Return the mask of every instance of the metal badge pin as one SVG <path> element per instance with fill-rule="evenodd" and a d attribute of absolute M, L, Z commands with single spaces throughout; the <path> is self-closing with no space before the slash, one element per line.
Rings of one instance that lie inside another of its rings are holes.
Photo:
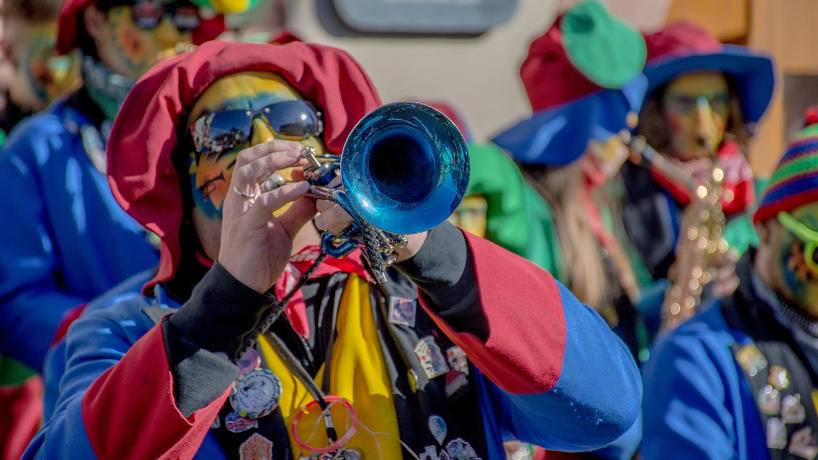
<path fill-rule="evenodd" d="M 780 401 L 781 399 L 780 392 L 771 385 L 767 385 L 760 390 L 757 398 L 757 402 L 760 409 L 765 415 L 772 416 L 780 414 Z"/>
<path fill-rule="evenodd" d="M 246 374 L 260 367 L 261 363 L 261 358 L 257 350 L 253 347 L 246 349 L 241 356 L 236 364 L 238 365 L 240 371 L 240 375 Z"/>
<path fill-rule="evenodd" d="M 812 460 L 818 456 L 818 447 L 813 436 L 811 427 L 805 426 L 794 433 L 790 439 L 788 448 L 788 452 L 794 455 L 805 459 Z"/>
<path fill-rule="evenodd" d="M 805 419 L 806 413 L 805 408 L 801 402 L 801 395 L 799 394 L 785 396 L 782 401 L 781 414 L 781 418 L 785 424 L 797 424 L 802 423 Z"/>
<path fill-rule="evenodd" d="M 767 447 L 773 449 L 784 449 L 787 445 L 787 433 L 785 425 L 780 419 L 773 417 L 767 420 L 766 435 Z"/>
<path fill-rule="evenodd" d="M 259 368 L 251 371 L 241 376 L 238 381 L 234 383 L 230 398 L 231 405 L 240 416 L 254 420 L 266 416 L 275 410 L 281 397 L 282 387 L 279 378 L 269 370 Z"/>
<path fill-rule="evenodd" d="M 771 366 L 768 378 L 768 383 L 778 390 L 783 390 L 787 388 L 790 383 L 790 379 L 788 370 L 782 366 L 778 365 Z"/>

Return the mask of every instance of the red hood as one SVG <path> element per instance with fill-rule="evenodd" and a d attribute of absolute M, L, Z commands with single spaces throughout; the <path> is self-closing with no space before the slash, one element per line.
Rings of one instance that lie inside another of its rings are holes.
<path fill-rule="evenodd" d="M 194 51 L 160 63 L 138 81 L 125 100 L 113 125 L 107 148 L 107 173 L 114 197 L 130 215 L 161 238 L 160 269 L 148 286 L 169 280 L 175 275 L 181 255 L 179 232 L 183 217 L 181 187 L 171 159 L 177 144 L 177 127 L 186 122 L 188 112 L 202 93 L 217 79 L 226 75 L 247 71 L 264 71 L 278 74 L 305 98 L 321 109 L 324 115 L 323 141 L 329 152 L 339 154 L 351 129 L 363 116 L 381 105 L 379 95 L 362 67 L 345 52 L 335 48 L 299 42 L 276 45 L 213 41 L 206 43 Z"/>

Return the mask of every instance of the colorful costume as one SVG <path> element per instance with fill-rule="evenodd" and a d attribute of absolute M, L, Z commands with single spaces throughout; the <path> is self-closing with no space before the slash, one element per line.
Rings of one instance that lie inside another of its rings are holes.
<path fill-rule="evenodd" d="M 646 390 L 643 411 L 645 435 L 641 453 L 645 459 L 672 458 L 752 459 L 814 458 L 818 453 L 815 434 L 818 428 L 816 374 L 818 353 L 815 321 L 772 291 L 761 278 L 754 264 L 756 249 L 750 249 L 739 262 L 737 272 L 740 282 L 739 288 L 728 298 L 714 303 L 670 333 L 657 346 L 645 370 Z M 789 211 L 818 199 L 818 124 L 803 131 L 800 140 L 792 144 L 781 160 L 754 218 L 756 222 L 773 218 L 781 211 Z"/>
<path fill-rule="evenodd" d="M 501 458 L 504 435 L 566 450 L 586 450 L 610 443 L 635 422 L 641 390 L 638 372 L 626 349 L 596 313 L 582 305 L 544 271 L 481 239 L 466 235 L 447 223 L 434 228 L 418 255 L 389 271 L 391 282 L 381 291 L 371 284 L 356 255 L 324 263 L 288 305 L 284 315 L 258 343 L 262 366 L 276 374 L 282 383 L 277 408 L 271 415 L 255 419 L 236 414 L 227 399 L 239 369 L 218 350 L 230 356 L 274 298 L 248 289 L 217 264 L 207 271 L 191 255 L 183 217 L 181 186 L 171 158 L 177 148 L 177 125 L 204 90 L 218 78 L 250 69 L 277 74 L 323 111 L 325 117 L 324 146 L 337 154 L 355 122 L 381 103 L 376 92 L 356 62 L 340 50 L 297 42 L 276 46 L 210 42 L 194 52 L 159 65 L 139 82 L 128 98 L 111 134 L 109 172 L 115 195 L 134 217 L 162 237 L 161 266 L 143 295 L 131 295 L 87 314 L 75 323 L 67 335 L 67 365 L 55 414 L 36 438 L 25 458 L 56 458 L 70 451 L 75 458 L 193 458 L 295 458 L 307 454 L 296 439 L 295 416 L 312 399 L 272 344 L 279 339 L 325 390 L 349 399 L 358 414 L 358 431 L 347 444 L 372 458 L 399 458 L 406 454 L 397 438 L 422 458 Z M 293 258 L 286 272 L 298 277 L 312 262 L 316 252 L 309 247 Z"/>
<path fill-rule="evenodd" d="M 772 96 L 774 85 L 774 74 L 771 58 L 740 46 L 723 45 L 714 37 L 699 27 L 688 23 L 675 23 L 658 32 L 645 36 L 649 58 L 644 73 L 648 80 L 648 97 L 655 96 L 672 80 L 682 75 L 699 71 L 719 71 L 734 80 L 743 121 L 748 126 L 754 125 L 763 115 Z M 689 193 L 660 173 L 627 163 L 622 170 L 626 193 L 623 208 L 623 220 L 628 236 L 637 250 L 641 259 L 655 280 L 667 279 L 667 271 L 675 259 L 675 251 L 682 211 L 690 201 Z M 733 140 L 726 140 L 716 147 L 717 162 L 726 172 L 722 205 L 728 220 L 723 234 L 730 246 L 740 254 L 758 241 L 748 217 L 757 194 L 763 187 L 763 182 L 754 183 L 752 172 L 738 144 Z M 660 298 L 665 289 L 658 289 L 654 291 Z"/>

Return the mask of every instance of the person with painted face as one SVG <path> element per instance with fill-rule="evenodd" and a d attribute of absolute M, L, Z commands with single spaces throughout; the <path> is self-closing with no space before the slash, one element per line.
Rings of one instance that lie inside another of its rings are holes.
<path fill-rule="evenodd" d="M 502 458 L 504 434 L 565 450 L 585 450 L 608 444 L 633 425 L 639 411 L 641 385 L 637 369 L 626 348 L 595 312 L 582 305 L 546 272 L 515 255 L 444 222 L 428 232 L 407 236 L 408 245 L 398 251 L 386 285 L 375 285 L 358 249 L 342 259 L 329 257 L 317 264 L 321 230 L 341 231 L 350 220 L 339 208 L 306 196 L 310 184 L 302 180 L 305 146 L 320 154 L 339 154 L 354 124 L 381 104 L 375 88 L 354 59 L 338 49 L 299 42 L 269 45 L 214 41 L 156 67 L 136 84 L 114 124 L 108 147 L 108 172 L 114 195 L 131 216 L 161 237 L 161 266 L 140 294 L 123 295 L 85 313 L 67 333 L 66 371 L 61 380 L 57 411 L 31 445 L 25 458 L 56 458 L 69 451 L 73 458 L 108 458 L 128 451 L 130 458 Z M 260 336 L 259 321 L 271 311 L 282 315 Z M 270 182 L 277 172 L 286 182 Z"/>
<path fill-rule="evenodd" d="M 757 185 L 746 157 L 751 130 L 765 112 L 773 93 L 774 73 L 771 58 L 741 46 L 723 45 L 713 36 L 694 24 L 678 22 L 646 37 L 648 60 L 644 72 L 648 80 L 648 95 L 640 113 L 637 132 L 677 170 L 696 181 L 712 182 L 711 171 L 715 165 L 724 171 L 719 204 L 728 220 L 723 232 L 731 251 L 717 263 L 722 268 L 713 287 L 714 294 L 732 289 L 735 281 L 730 275 L 737 256 L 757 240 L 748 214 L 755 201 Z M 679 178 L 657 168 L 627 163 L 622 170 L 625 192 L 623 210 L 625 229 L 639 256 L 633 261 L 657 280 L 667 279 L 669 270 L 676 259 L 676 248 L 684 211 L 691 202 L 691 191 Z M 659 282 L 654 290 L 645 293 L 643 310 L 659 312 L 650 304 L 659 305 L 667 283 Z M 658 327 L 659 315 L 652 315 L 651 327 Z"/>
<path fill-rule="evenodd" d="M 192 34 L 200 23 L 196 6 L 188 3 L 166 3 L 155 1 L 71 0 L 64 3 L 58 20 L 57 51 L 65 54 L 78 48 L 82 56 L 81 71 L 85 83 L 79 90 L 16 127 L 0 156 L 0 177 L 6 196 L 0 203 L 0 212 L 7 220 L 0 233 L 0 352 L 19 360 L 38 372 L 42 369 L 44 357 L 65 313 L 83 304 L 130 276 L 155 265 L 157 254 L 145 231 L 119 208 L 112 196 L 104 175 L 105 165 L 104 142 L 119 105 L 135 79 L 180 44 L 190 43 Z"/>
<path fill-rule="evenodd" d="M 644 436 L 642 454 L 645 459 L 671 458 L 802 459 L 818 456 L 818 416 L 816 412 L 818 355 L 818 246 L 818 111 L 812 109 L 807 115 L 804 128 L 785 152 L 773 174 L 753 218 L 760 240 L 757 248 L 750 248 L 738 263 L 739 288 L 730 296 L 714 303 L 672 332 L 657 346 L 645 371 Z"/>
<path fill-rule="evenodd" d="M 16 124 L 24 118 L 42 109 L 53 100 L 78 86 L 79 80 L 77 61 L 74 56 L 57 56 L 55 50 L 57 18 L 62 4 L 62 0 L 5 0 L 0 7 L 0 14 L 3 20 L 3 33 L 0 45 L 13 70 L 6 98 L 6 104 L 0 112 L 0 146 L 5 140 L 7 135 Z"/>

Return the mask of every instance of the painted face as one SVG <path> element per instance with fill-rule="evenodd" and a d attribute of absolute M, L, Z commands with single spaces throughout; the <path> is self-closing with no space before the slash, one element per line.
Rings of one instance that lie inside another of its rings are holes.
<path fill-rule="evenodd" d="M 590 140 L 588 147 L 588 158 L 595 169 L 608 179 L 614 177 L 627 159 L 629 154 L 629 149 L 624 144 L 619 136 L 614 135 L 603 141 L 601 140 Z"/>
<path fill-rule="evenodd" d="M 775 264 L 774 274 L 775 280 L 781 295 L 792 303 L 801 308 L 813 317 L 818 317 L 818 273 L 809 267 L 807 263 L 804 249 L 809 244 L 803 238 L 780 224 L 776 224 L 775 229 L 771 235 L 772 247 L 779 263 Z M 818 231 L 818 203 L 812 203 L 800 207 L 790 213 L 795 220 L 814 231 Z"/>
<path fill-rule="evenodd" d="M 663 113 L 670 131 L 672 153 L 682 161 L 698 158 L 712 156 L 723 139 L 727 122 L 730 116 L 730 95 L 727 81 L 720 72 L 695 72 L 678 77 L 667 86 L 663 99 Z"/>
<path fill-rule="evenodd" d="M 203 246 L 208 255 L 212 257 L 217 253 L 220 232 L 222 204 L 228 192 L 234 164 L 239 151 L 250 146 L 276 139 L 295 140 L 316 149 L 317 153 L 325 151 L 319 137 L 311 135 L 306 138 L 283 134 L 273 127 L 265 113 L 271 113 L 270 118 L 289 116 L 288 101 L 303 101 L 300 95 L 281 78 L 271 73 L 257 72 L 243 72 L 224 77 L 216 81 L 203 93 L 194 106 L 188 119 L 188 132 L 201 128 L 204 119 L 214 120 L 221 114 L 251 113 L 252 117 L 221 117 L 220 123 L 235 119 L 235 129 L 243 129 L 249 125 L 250 141 L 230 144 L 226 147 L 203 152 L 193 151 L 188 154 L 188 168 L 194 204 L 193 219 Z M 279 171 L 286 180 L 291 180 L 292 169 Z M 277 120 L 280 126 L 287 126 L 286 120 Z M 214 129 L 203 131 L 212 134 Z"/>
<path fill-rule="evenodd" d="M 481 195 L 471 195 L 465 197 L 453 214 L 449 218 L 450 222 L 475 235 L 481 237 L 485 237 L 487 221 L 487 200 Z"/>
<path fill-rule="evenodd" d="M 192 43 L 192 31 L 198 24 L 198 10 L 192 3 L 173 1 L 143 1 L 138 2 L 133 6 L 117 6 L 106 12 L 106 19 L 95 41 L 100 59 L 115 72 L 131 78 L 138 78 L 160 60 L 174 55 L 178 46 Z"/>
<path fill-rule="evenodd" d="M 5 43 L 14 64 L 15 75 L 10 87 L 11 96 L 15 103 L 27 108 L 40 109 L 57 97 L 77 87 L 79 83 L 78 61 L 76 56 L 57 56 L 55 51 L 56 29 L 56 21 L 29 23 L 17 18 L 8 18 L 6 24 Z"/>

